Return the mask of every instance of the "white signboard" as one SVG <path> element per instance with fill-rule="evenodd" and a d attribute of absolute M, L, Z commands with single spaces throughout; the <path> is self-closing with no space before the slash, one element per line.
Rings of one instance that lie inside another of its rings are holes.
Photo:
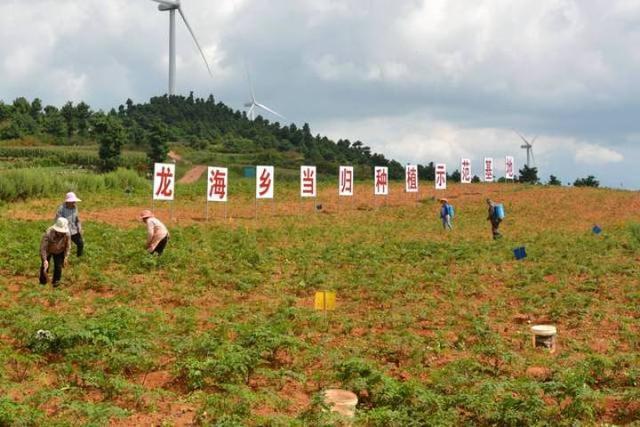
<path fill-rule="evenodd" d="M 171 163 L 154 163 L 153 188 L 153 200 L 174 200 L 175 175 L 175 164 Z"/>
<path fill-rule="evenodd" d="M 316 166 L 300 166 L 300 193 L 301 197 L 316 197 Z"/>
<path fill-rule="evenodd" d="M 435 186 L 436 190 L 445 190 L 447 187 L 446 164 L 436 164 L 435 171 Z"/>
<path fill-rule="evenodd" d="M 227 202 L 228 190 L 228 169 L 220 167 L 208 167 L 207 184 L 207 201 L 212 202 Z"/>
<path fill-rule="evenodd" d="M 374 195 L 388 195 L 388 167 L 380 167 L 376 166 L 374 169 L 375 174 L 374 177 Z"/>
<path fill-rule="evenodd" d="M 406 192 L 418 192 L 418 169 L 417 165 L 407 165 L 405 168 L 405 188 Z"/>
<path fill-rule="evenodd" d="M 505 159 L 505 179 L 510 180 L 514 180 L 515 178 L 515 170 L 514 157 L 512 156 L 506 156 Z"/>
<path fill-rule="evenodd" d="M 339 196 L 353 196 L 354 192 L 354 170 L 352 166 L 339 166 Z"/>
<path fill-rule="evenodd" d="M 494 180 L 494 169 L 493 158 L 484 158 L 484 181 L 487 182 L 493 182 Z"/>
<path fill-rule="evenodd" d="M 256 199 L 273 199 L 274 195 L 274 166 L 256 166 Z"/>
<path fill-rule="evenodd" d="M 460 179 L 461 183 L 465 184 L 472 183 L 471 163 L 470 159 L 466 159 L 464 158 L 462 159 L 461 160 L 461 166 L 460 170 L 461 172 Z"/>

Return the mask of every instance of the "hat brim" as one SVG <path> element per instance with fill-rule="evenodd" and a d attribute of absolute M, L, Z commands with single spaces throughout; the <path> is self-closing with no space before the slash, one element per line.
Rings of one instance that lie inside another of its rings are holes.
<path fill-rule="evenodd" d="M 61 228 L 54 226 L 53 225 L 53 230 L 60 233 L 65 233 L 63 234 L 69 233 L 69 229 L 67 228 Z"/>
<path fill-rule="evenodd" d="M 80 202 L 83 200 L 76 198 L 72 199 L 66 199 L 65 202 L 68 203 L 76 202 Z"/>

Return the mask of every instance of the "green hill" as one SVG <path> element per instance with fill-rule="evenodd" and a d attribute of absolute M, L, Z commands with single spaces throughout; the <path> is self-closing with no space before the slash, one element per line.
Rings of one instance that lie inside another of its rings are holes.
<path fill-rule="evenodd" d="M 306 123 L 300 128 L 293 124 L 288 125 L 270 121 L 260 116 L 253 121 L 249 120 L 245 112 L 234 110 L 210 96 L 206 99 L 196 98 L 192 94 L 187 97 L 181 96 L 169 96 L 153 97 L 147 103 L 136 104 L 130 100 L 109 112 L 95 111 L 83 101 L 75 105 L 68 101 L 63 107 L 45 106 L 37 98 L 30 102 L 24 98 L 18 98 L 11 104 L 0 103 L 0 139 L 4 147 L 29 144 L 42 145 L 93 145 L 104 136 L 105 128 L 95 125 L 106 118 L 124 128 L 125 148 L 135 151 L 147 151 L 152 136 L 159 133 L 172 145 L 183 146 L 190 160 L 202 163 L 221 161 L 231 161 L 230 166 L 235 166 L 268 162 L 278 167 L 293 168 L 304 163 L 316 165 L 320 173 L 335 173 L 339 164 L 351 164 L 357 167 L 389 166 L 391 179 L 402 178 L 404 169 L 399 162 L 387 159 L 384 155 L 374 153 L 360 141 L 339 140 L 334 141 L 324 136 L 312 134 L 310 126 Z"/>

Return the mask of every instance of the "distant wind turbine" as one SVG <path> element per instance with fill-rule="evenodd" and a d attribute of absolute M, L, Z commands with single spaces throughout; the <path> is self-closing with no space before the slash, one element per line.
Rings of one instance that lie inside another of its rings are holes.
<path fill-rule="evenodd" d="M 248 116 L 250 120 L 254 121 L 256 114 L 256 110 L 259 108 L 272 114 L 286 121 L 286 118 L 277 112 L 261 103 L 257 102 L 251 78 L 247 67 L 247 77 L 249 82 L 251 94 L 251 99 L 243 105 L 247 108 L 249 108 L 248 112 Z"/>
<path fill-rule="evenodd" d="M 169 78 L 168 93 L 170 96 L 175 94 L 176 55 L 175 42 L 175 11 L 178 11 L 197 47 L 207 68 L 209 75 L 213 77 L 211 70 L 204 53 L 195 35 L 182 10 L 180 0 L 151 0 L 159 4 L 158 10 L 163 11 L 170 11 L 169 42 Z"/>
<path fill-rule="evenodd" d="M 537 136 L 535 137 L 530 141 L 529 141 L 522 135 L 519 132 L 515 131 L 516 134 L 522 139 L 524 143 L 520 148 L 525 149 L 527 158 L 526 164 L 528 168 L 531 168 L 531 162 L 532 160 L 535 165 L 535 158 L 533 154 L 533 144 L 537 138 Z"/>

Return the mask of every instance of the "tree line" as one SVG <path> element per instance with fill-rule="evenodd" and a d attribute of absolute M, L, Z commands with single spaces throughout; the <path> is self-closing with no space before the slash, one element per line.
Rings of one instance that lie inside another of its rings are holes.
<path fill-rule="evenodd" d="M 245 112 L 234 110 L 219 102 L 211 95 L 206 99 L 194 97 L 192 92 L 189 96 L 162 96 L 150 98 L 149 102 L 137 104 L 129 99 L 122 105 L 107 112 L 92 110 L 89 104 L 68 102 L 60 108 L 49 106 L 44 107 L 40 99 L 36 98 L 30 102 L 24 97 L 17 98 L 10 104 L 0 103 L 0 139 L 5 140 L 34 136 L 55 144 L 84 144 L 96 142 L 100 145 L 100 155 L 104 159 L 103 170 L 113 170 L 119 164 L 119 153 L 123 147 L 147 150 L 151 163 L 165 160 L 168 150 L 168 143 L 181 143 L 196 149 L 211 149 L 225 153 L 258 153 L 266 151 L 277 153 L 297 152 L 304 162 L 317 165 L 319 172 L 331 172 L 338 163 L 368 166 L 388 166 L 391 178 L 402 178 L 405 169 L 399 162 L 388 159 L 382 154 L 372 152 L 371 148 L 358 141 L 351 142 L 347 138 L 334 141 L 318 134 L 313 135 L 307 122 L 299 129 L 295 124 L 285 125 L 267 120 L 261 115 L 250 121 Z"/>
<path fill-rule="evenodd" d="M 166 96 L 152 97 L 148 102 L 136 104 L 130 99 L 118 107 L 107 112 L 93 110 L 88 104 L 68 102 L 59 108 L 51 105 L 44 106 L 38 97 L 30 101 L 23 97 L 16 98 L 11 104 L 0 103 L 0 140 L 19 139 L 30 136 L 37 137 L 52 144 L 75 145 L 98 143 L 102 171 L 112 171 L 120 165 L 120 153 L 124 147 L 146 151 L 150 164 L 167 160 L 168 143 L 181 143 L 198 150 L 212 150 L 224 153 L 272 153 L 273 165 L 280 166 L 278 153 L 296 153 L 305 163 L 316 165 L 319 173 L 335 173 L 339 164 L 370 167 L 386 165 L 389 169 L 389 179 L 404 179 L 404 166 L 396 160 L 388 159 L 382 154 L 372 152 L 371 148 L 358 140 L 341 139 L 334 141 L 325 136 L 313 135 L 307 122 L 301 127 L 272 122 L 259 115 L 251 121 L 245 112 L 232 109 L 221 102 L 216 102 L 212 94 L 207 98 L 195 98 L 192 92 L 189 96 Z M 419 179 L 432 181 L 435 177 L 434 162 L 418 166 Z M 520 182 L 538 183 L 537 170 L 526 166 L 520 171 Z M 576 181 L 575 185 L 597 186 L 598 182 L 593 176 Z M 456 170 L 447 176 L 452 181 L 460 181 L 460 172 Z M 556 184 L 554 176 L 548 184 Z M 480 182 L 476 175 L 472 181 Z"/>

